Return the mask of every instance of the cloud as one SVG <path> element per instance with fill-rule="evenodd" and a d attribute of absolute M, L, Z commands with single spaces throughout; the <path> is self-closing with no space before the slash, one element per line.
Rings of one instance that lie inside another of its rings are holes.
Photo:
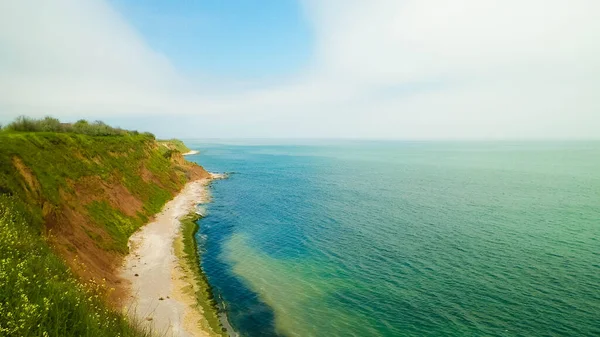
<path fill-rule="evenodd" d="M 26 0 L 0 4 L 0 90 L 0 107 L 12 114 L 20 113 L 65 115 L 86 112 L 109 116 L 148 114 L 163 116 L 181 115 L 181 131 L 191 137 L 193 125 L 204 125 L 203 135 L 213 137 L 351 137 L 388 138 L 597 138 L 600 127 L 600 101 L 596 93 L 600 86 L 600 23 L 596 18 L 600 12 L 600 3 L 593 0 L 513 0 L 497 1 L 463 0 L 450 1 L 438 0 L 303 0 L 303 7 L 315 34 L 315 53 L 306 71 L 296 77 L 281 79 L 272 85 L 256 84 L 233 90 L 225 82 L 209 92 L 210 84 L 178 73 L 165 57 L 149 48 L 118 14 L 103 1 L 56 0 L 51 3 Z M 39 10 L 30 11 L 34 6 L 45 6 Z"/>
<path fill-rule="evenodd" d="M 78 113 L 82 110 L 111 114 L 131 111 L 160 110 L 167 106 L 180 79 L 166 59 L 148 48 L 119 15 L 103 1 L 56 0 L 49 1 L 21 0 L 0 2 L 0 89 L 0 103 L 4 110 L 34 114 L 61 114 Z"/>
<path fill-rule="evenodd" d="M 600 45 L 596 43 L 600 34 L 600 24 L 595 18 L 600 11 L 600 3 L 584 0 L 568 1 L 487 1 L 473 0 L 451 1 L 435 0 L 391 1 L 327 1 L 307 0 L 305 4 L 318 38 L 312 79 L 288 92 L 287 101 L 296 103 L 287 107 L 306 117 L 309 122 L 296 125 L 296 132 L 324 136 L 331 134 L 354 137 L 409 138 L 546 138 L 597 137 L 600 124 L 600 101 L 595 93 L 600 86 Z M 327 123 L 331 126 L 324 131 L 315 131 L 314 124 Z M 300 99 L 293 100 L 291 92 L 295 92 Z M 307 95 L 312 87 L 316 93 Z M 286 108 L 284 103 L 275 109 Z"/>

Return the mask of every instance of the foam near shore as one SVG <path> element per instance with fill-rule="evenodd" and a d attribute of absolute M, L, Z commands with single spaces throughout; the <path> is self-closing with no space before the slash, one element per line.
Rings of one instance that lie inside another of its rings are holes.
<path fill-rule="evenodd" d="M 181 220 L 193 211 L 198 203 L 205 203 L 209 199 L 207 185 L 212 180 L 220 176 L 212 174 L 210 179 L 203 179 L 188 183 L 176 197 L 165 205 L 160 213 L 155 216 L 154 220 L 142 228 L 129 239 L 130 253 L 125 258 L 120 275 L 130 283 L 130 295 L 125 302 L 125 308 L 130 316 L 141 323 L 143 327 L 147 328 L 163 336 L 221 336 L 221 332 L 215 332 L 210 328 L 193 292 L 188 291 L 194 288 L 194 278 L 187 275 L 183 263 L 175 254 L 174 243 L 181 230 Z"/>
<path fill-rule="evenodd" d="M 184 156 L 199 154 L 199 151 L 193 150 L 190 151 L 182 154 Z"/>

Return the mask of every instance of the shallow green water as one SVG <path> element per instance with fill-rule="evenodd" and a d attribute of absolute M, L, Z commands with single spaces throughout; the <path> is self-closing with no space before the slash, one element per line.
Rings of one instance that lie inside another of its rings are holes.
<path fill-rule="evenodd" d="M 295 145 L 251 145 L 213 144 L 187 142 L 202 155 L 193 157 L 212 171 L 235 172 L 228 180 L 215 182 L 208 216 L 202 220 L 198 240 L 204 252 L 202 266 L 226 307 L 231 323 L 243 336 L 422 336 L 600 335 L 600 143 L 464 143 L 348 142 Z"/>

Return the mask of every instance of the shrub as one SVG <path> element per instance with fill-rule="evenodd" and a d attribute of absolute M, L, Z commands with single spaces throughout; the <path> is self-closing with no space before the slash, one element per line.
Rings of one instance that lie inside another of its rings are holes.
<path fill-rule="evenodd" d="M 39 124 L 40 131 L 47 132 L 63 132 L 63 126 L 59 120 L 48 116 L 43 119 L 35 122 Z"/>
<path fill-rule="evenodd" d="M 62 123 L 57 119 L 49 116 L 42 119 L 35 119 L 24 116 L 20 116 L 3 128 L 0 127 L 0 131 L 13 132 L 46 132 L 73 133 L 94 136 L 121 136 L 132 135 L 136 136 L 140 134 L 138 131 L 132 131 L 126 130 L 116 127 L 112 127 L 101 121 L 95 121 L 91 123 L 86 120 L 82 119 L 72 124 L 66 123 Z M 146 131 L 143 135 L 155 139 L 154 135 Z"/>
<path fill-rule="evenodd" d="M 6 126 L 6 130 L 12 131 L 31 132 L 41 131 L 40 127 L 36 120 L 25 116 L 18 116 L 14 121 L 10 123 Z"/>
<path fill-rule="evenodd" d="M 147 136 L 153 139 L 156 139 L 155 135 L 152 133 L 148 132 L 144 132 L 143 135 Z"/>

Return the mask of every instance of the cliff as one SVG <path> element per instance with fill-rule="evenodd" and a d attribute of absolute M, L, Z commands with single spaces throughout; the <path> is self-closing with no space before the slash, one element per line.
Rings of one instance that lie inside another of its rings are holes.
<path fill-rule="evenodd" d="M 176 139 L 172 139 L 168 140 L 159 140 L 158 143 L 168 149 L 171 150 L 177 151 L 181 153 L 187 153 L 191 151 L 184 143 L 183 141 Z"/>
<path fill-rule="evenodd" d="M 173 147 L 161 145 L 149 134 L 126 132 L 119 135 L 99 136 L 72 133 L 42 132 L 0 132 L 0 236 L 14 238 L 0 240 L 0 255 L 3 265 L 0 271 L 0 309 L 19 315 L 29 305 L 37 310 L 22 319 L 0 318 L 0 335 L 19 335 L 25 327 L 33 335 L 43 335 L 44 331 L 53 335 L 102 335 L 140 335 L 124 317 L 108 308 L 122 301 L 125 285 L 115 273 L 128 249 L 127 244 L 130 235 L 146 222 L 189 181 L 210 176 L 202 167 L 184 160 L 182 154 Z M 20 300 L 12 298 L 16 290 L 25 296 Z M 56 310 L 57 306 L 61 308 L 62 317 L 54 317 Z M 37 290 L 31 283 L 38 277 Z M 58 328 L 56 319 L 66 326 Z M 59 292 L 67 289 L 62 297 Z M 45 282 L 39 278 L 52 279 Z M 98 300 L 85 299 L 91 296 Z M 97 322 L 88 322 L 96 317 Z"/>

